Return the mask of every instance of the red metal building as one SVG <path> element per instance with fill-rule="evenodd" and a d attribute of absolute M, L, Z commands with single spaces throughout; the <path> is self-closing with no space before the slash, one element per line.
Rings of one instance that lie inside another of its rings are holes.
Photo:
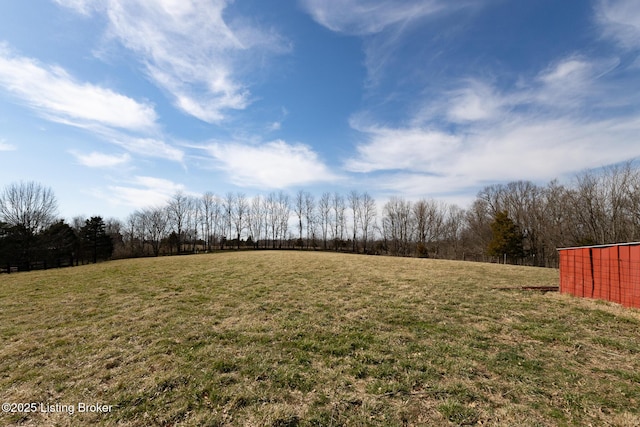
<path fill-rule="evenodd" d="M 566 248 L 559 249 L 560 273 L 560 292 L 579 296 L 606 300 L 618 303 L 628 307 L 640 308 L 640 242 Z"/>

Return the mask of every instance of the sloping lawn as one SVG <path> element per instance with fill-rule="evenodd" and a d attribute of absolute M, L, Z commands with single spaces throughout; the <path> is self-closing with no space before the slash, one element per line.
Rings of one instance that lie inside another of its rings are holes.
<path fill-rule="evenodd" d="M 557 286 L 558 270 L 460 262 L 307 252 L 263 251 L 116 261 L 89 266 L 0 276 L 0 402 L 12 403 L 0 416 L 0 425 L 102 425 L 113 426 L 188 425 L 286 426 L 445 425 L 549 426 L 556 425 L 640 425 L 640 312 L 612 304 L 551 293 L 497 289 L 527 286 Z"/>

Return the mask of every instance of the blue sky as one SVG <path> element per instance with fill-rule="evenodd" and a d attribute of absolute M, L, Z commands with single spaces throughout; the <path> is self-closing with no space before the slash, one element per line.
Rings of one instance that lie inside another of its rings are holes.
<path fill-rule="evenodd" d="M 0 186 L 21 180 L 35 180 L 53 188 L 63 217 L 94 215 L 123 218 L 136 209 L 162 203 L 178 190 L 189 194 L 243 192 L 248 196 L 275 191 L 367 191 L 382 202 L 390 195 L 433 198 L 466 205 L 484 185 L 522 179 L 544 184 L 555 178 L 568 183 L 575 172 L 640 157 L 640 3 L 636 0 L 385 0 L 235 0 L 29 0 L 0 2 Z"/>

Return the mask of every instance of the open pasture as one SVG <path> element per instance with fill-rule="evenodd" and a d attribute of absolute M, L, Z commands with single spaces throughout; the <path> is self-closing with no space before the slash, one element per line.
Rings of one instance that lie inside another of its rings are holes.
<path fill-rule="evenodd" d="M 108 426 L 193 425 L 281 426 L 448 425 L 544 426 L 559 425 L 640 425 L 640 312 L 607 303 L 551 293 L 496 289 L 526 286 L 552 286 L 558 283 L 558 270 L 475 263 L 308 252 L 261 251 L 125 260 L 80 267 L 0 276 L 0 402 L 38 404 L 36 412 L 0 412 L 1 425 L 104 425 Z M 80 411 L 79 403 L 110 405 L 109 411 Z"/>

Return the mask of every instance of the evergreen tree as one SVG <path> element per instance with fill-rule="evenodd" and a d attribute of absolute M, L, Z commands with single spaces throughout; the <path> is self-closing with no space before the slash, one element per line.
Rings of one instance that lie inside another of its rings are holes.
<path fill-rule="evenodd" d="M 2 267 L 9 266 L 17 266 L 19 271 L 27 271 L 31 269 L 31 261 L 34 259 L 36 242 L 36 237 L 31 233 L 22 225 L 11 225 L 2 222 L 0 225 L 0 261 Z"/>
<path fill-rule="evenodd" d="M 514 261 L 524 255 L 523 244 L 523 235 L 519 227 L 509 217 L 507 211 L 501 211 L 496 214 L 493 221 L 490 226 L 492 233 L 492 238 L 488 246 L 487 251 L 488 255 L 500 257 L 506 255 L 510 260 Z"/>
<path fill-rule="evenodd" d="M 107 259 L 112 256 L 113 248 L 113 243 L 110 236 L 105 232 L 105 223 L 101 217 L 97 216 L 86 220 L 84 225 L 81 230 L 81 234 L 85 249 L 89 252 L 94 263 L 96 263 L 98 259 Z"/>
<path fill-rule="evenodd" d="M 64 260 L 69 266 L 73 266 L 74 257 L 78 238 L 73 228 L 62 220 L 60 220 L 49 227 L 44 231 L 40 237 L 40 243 L 42 254 L 41 258 L 47 260 L 50 266 L 60 266 Z"/>

